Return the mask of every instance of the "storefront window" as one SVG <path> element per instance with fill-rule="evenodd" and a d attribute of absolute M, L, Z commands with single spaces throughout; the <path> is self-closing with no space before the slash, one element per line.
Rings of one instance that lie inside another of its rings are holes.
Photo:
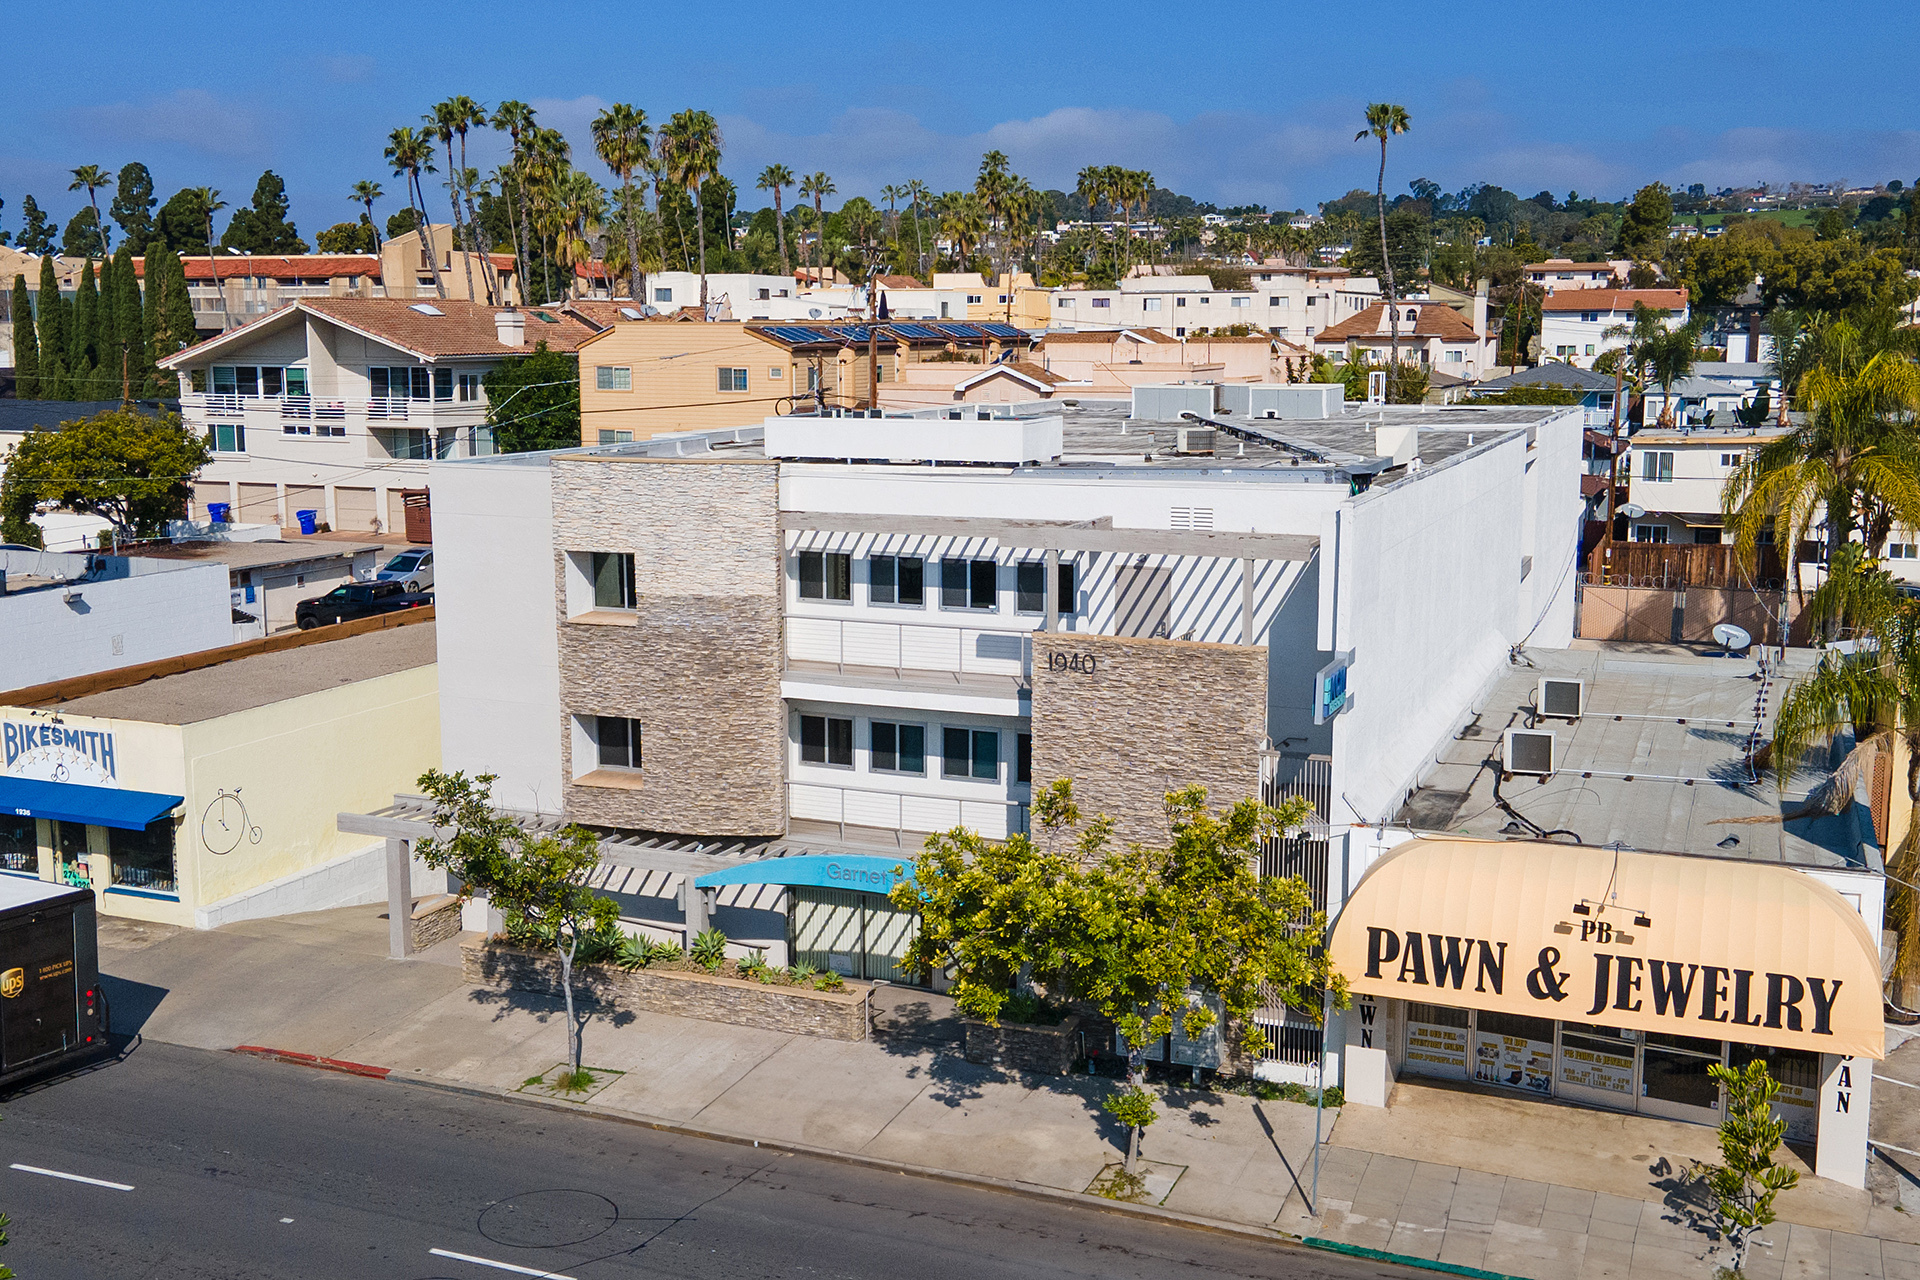
<path fill-rule="evenodd" d="M 37 876 L 38 869 L 37 824 L 34 818 L 0 814 L 0 871 Z"/>
<path fill-rule="evenodd" d="M 1466 1010 L 1411 1002 L 1407 1007 L 1407 1045 L 1406 1058 L 1409 1070 L 1424 1074 L 1464 1078 L 1467 1071 L 1470 1012 Z"/>
<path fill-rule="evenodd" d="M 1474 1080 L 1545 1094 L 1551 1093 L 1554 1046 L 1554 1023 L 1550 1020 L 1482 1010 L 1477 1016 L 1475 1029 Z"/>
<path fill-rule="evenodd" d="M 89 853 L 87 827 L 83 824 L 61 821 L 54 822 L 56 859 L 60 880 L 65 884 L 84 887 L 91 883 L 88 872 L 82 861 Z"/>
<path fill-rule="evenodd" d="M 126 888 L 171 894 L 177 892 L 174 862 L 174 824 L 170 818 L 161 818 L 140 831 L 110 829 L 109 840 L 112 859 L 112 884 Z"/>
<path fill-rule="evenodd" d="M 1729 1065 L 1739 1070 L 1755 1058 L 1766 1061 L 1770 1076 L 1782 1085 L 1774 1101 L 1774 1114 L 1788 1122 L 1787 1138 L 1792 1141 L 1811 1142 L 1817 1137 L 1819 1094 L 1821 1075 L 1819 1054 L 1784 1048 L 1731 1044 L 1729 1048 Z"/>
<path fill-rule="evenodd" d="M 1636 1046 L 1623 1031 L 1578 1023 L 1562 1023 L 1559 1077 L 1562 1084 L 1628 1099 L 1632 1097 Z"/>
<path fill-rule="evenodd" d="M 1658 1102 L 1717 1111 L 1719 1104 L 1719 1084 L 1709 1076 L 1709 1068 L 1722 1062 L 1723 1043 L 1660 1033 L 1648 1033 L 1642 1061 L 1641 1096 Z"/>

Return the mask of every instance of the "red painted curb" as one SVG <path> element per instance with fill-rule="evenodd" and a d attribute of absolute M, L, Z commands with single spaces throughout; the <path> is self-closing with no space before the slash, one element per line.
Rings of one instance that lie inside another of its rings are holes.
<path fill-rule="evenodd" d="M 254 1045 L 235 1046 L 232 1051 L 277 1061 L 374 1079 L 385 1079 L 390 1073 L 390 1068 L 320 1057 L 314 1055 Z"/>

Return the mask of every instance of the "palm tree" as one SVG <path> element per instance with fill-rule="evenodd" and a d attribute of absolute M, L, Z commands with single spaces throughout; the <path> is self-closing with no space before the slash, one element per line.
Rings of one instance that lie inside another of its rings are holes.
<path fill-rule="evenodd" d="M 1006 198 L 1011 189 L 1012 177 L 1006 156 L 998 150 L 991 150 L 983 155 L 976 180 L 974 192 L 985 209 L 990 230 L 996 227 L 1000 230 L 998 249 L 1005 250 L 1007 223 Z M 990 247 L 989 258 L 997 273 L 999 269 L 998 254 Z"/>
<path fill-rule="evenodd" d="M 228 312 L 224 288 L 219 275 L 217 260 L 214 253 L 214 238 L 213 234 L 214 214 L 227 206 L 219 190 L 208 187 L 195 188 L 195 194 L 201 202 L 207 228 L 208 254 L 213 287 L 220 304 L 222 316 L 222 332 L 228 327 Z"/>
<path fill-rule="evenodd" d="M 425 134 L 403 126 L 392 131 L 383 153 L 396 175 L 403 176 L 407 182 L 409 203 L 416 213 L 417 228 L 421 238 L 423 256 L 428 263 L 437 296 L 444 300 L 447 295 L 431 240 L 431 225 L 427 218 L 421 176 L 423 172 L 434 172 L 432 139 Z"/>
<path fill-rule="evenodd" d="M 528 281 L 528 268 L 525 246 L 527 236 L 528 203 L 524 167 L 523 139 L 535 128 L 535 114 L 531 106 L 516 100 L 506 100 L 497 107 L 490 122 L 493 129 L 509 133 L 511 145 L 510 161 L 501 170 L 503 199 L 506 192 L 505 178 L 511 171 L 516 197 L 517 220 L 513 222 L 517 277 L 524 297 Z"/>
<path fill-rule="evenodd" d="M 452 237 L 454 246 L 461 247 L 469 301 L 477 298 L 473 285 L 471 255 L 465 251 L 465 239 L 457 186 L 458 169 L 453 150 L 453 138 L 457 132 L 463 132 L 465 116 L 458 99 L 451 98 L 436 104 L 422 119 L 424 132 L 431 139 L 437 140 L 445 147 L 448 166 L 447 186 L 452 216 Z M 430 256 L 434 251 L 429 243 L 428 249 Z"/>
<path fill-rule="evenodd" d="M 825 227 L 823 203 L 825 197 L 836 193 L 836 187 L 829 175 L 822 171 L 818 171 L 804 178 L 799 185 L 799 195 L 812 198 L 815 214 L 816 232 L 814 285 L 818 287 L 823 284 L 823 270 L 825 255 Z"/>
<path fill-rule="evenodd" d="M 684 110 L 675 114 L 661 132 L 669 179 L 686 190 L 694 199 L 700 260 L 700 303 L 704 309 L 708 300 L 707 269 L 702 188 L 705 182 L 718 174 L 723 142 L 717 122 L 710 112 L 699 110 Z"/>
<path fill-rule="evenodd" d="M 1806 422 L 1752 452 L 1728 480 L 1722 502 L 1741 559 L 1751 565 L 1760 534 L 1770 528 L 1788 560 L 1824 512 L 1829 566 L 1865 519 L 1872 553 L 1893 523 L 1920 528 L 1920 438 L 1915 431 L 1915 417 L 1920 411 L 1920 366 L 1898 349 L 1876 344 L 1849 320 L 1832 321 L 1819 336 L 1822 356 L 1800 379 L 1798 398 L 1806 411 Z"/>
<path fill-rule="evenodd" d="M 921 279 L 927 279 L 927 269 L 922 222 L 925 215 L 926 202 L 931 198 L 931 190 L 922 180 L 910 179 L 901 187 L 915 218 L 916 240 L 916 259 Z"/>
<path fill-rule="evenodd" d="M 562 264 L 570 269 L 570 279 L 578 280 L 578 272 L 572 269 L 591 261 L 592 241 L 605 217 L 605 195 L 599 184 L 583 171 L 569 167 L 559 178 L 554 191 L 554 220 L 558 236 L 556 255 Z"/>
<path fill-rule="evenodd" d="M 644 170 L 652 149 L 646 112 L 630 104 L 618 103 L 602 111 L 593 121 L 592 129 L 597 155 L 622 182 L 621 210 L 627 238 L 630 297 L 638 304 L 645 302 L 645 287 L 639 264 L 639 221 L 635 214 L 632 178 L 636 169 Z"/>
<path fill-rule="evenodd" d="M 100 166 L 88 164 L 71 170 L 74 180 L 69 187 L 69 191 L 85 189 L 95 215 L 96 230 L 100 238 L 103 257 L 110 256 L 106 227 L 100 216 L 95 193 L 102 188 L 112 185 L 113 180 Z"/>
<path fill-rule="evenodd" d="M 1663 406 L 1659 421 L 1662 426 L 1670 427 L 1674 425 L 1672 398 L 1672 385 L 1692 374 L 1695 362 L 1701 322 L 1696 320 L 1670 330 L 1664 330 L 1649 343 L 1645 350 L 1645 358 L 1649 372 L 1663 389 Z"/>
<path fill-rule="evenodd" d="M 757 189 L 771 192 L 776 216 L 776 233 L 784 276 L 792 274 L 786 242 L 782 198 L 783 188 L 794 184 L 793 172 L 786 165 L 777 163 L 766 166 L 760 174 L 756 184 Z"/>
<path fill-rule="evenodd" d="M 526 167 L 535 221 L 534 230 L 545 233 L 549 246 L 557 244 L 560 204 L 559 190 L 566 177 L 572 170 L 570 145 L 557 129 L 534 128 L 526 140 L 527 158 Z M 553 295 L 550 271 L 551 251 L 543 264 L 544 296 L 551 301 Z M 566 289 L 571 296 L 572 285 L 570 280 Z"/>
<path fill-rule="evenodd" d="M 375 244 L 375 253 L 379 251 L 381 242 L 378 229 L 373 217 L 373 203 L 384 196 L 384 192 L 377 182 L 370 180 L 361 180 L 354 183 L 350 196 L 350 201 L 364 206 L 369 224 L 373 229 Z"/>
<path fill-rule="evenodd" d="M 460 179 L 457 189 L 465 210 L 468 252 L 480 255 L 483 278 L 487 284 L 489 306 L 498 302 L 497 279 L 492 268 L 492 261 L 478 224 L 473 198 L 475 190 L 480 186 L 477 171 L 467 168 L 466 143 L 469 129 L 489 126 L 489 116 L 483 105 L 464 95 L 459 95 L 449 100 L 454 131 L 460 139 L 459 167 L 456 171 Z"/>
<path fill-rule="evenodd" d="M 1355 142 L 1374 136 L 1380 143 L 1380 162 L 1376 193 L 1387 308 L 1389 314 L 1391 362 L 1398 365 L 1399 320 L 1393 267 L 1387 243 L 1384 197 L 1384 177 L 1388 141 L 1391 136 L 1408 132 L 1410 128 L 1410 116 L 1403 106 L 1386 103 L 1369 104 L 1365 114 L 1367 127 L 1355 135 Z"/>

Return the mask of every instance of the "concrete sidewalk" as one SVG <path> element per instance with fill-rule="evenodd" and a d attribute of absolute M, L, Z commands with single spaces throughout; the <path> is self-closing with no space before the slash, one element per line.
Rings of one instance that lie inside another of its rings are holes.
<path fill-rule="evenodd" d="M 1307 1212 L 1315 1116 L 1311 1107 L 1199 1090 L 1171 1090 L 1143 1145 L 1158 1199 L 1167 1209 L 1509 1275 L 1536 1277 L 1707 1277 L 1718 1260 L 1688 1168 L 1717 1154 L 1711 1129 L 1474 1092 L 1403 1083 L 1389 1108 L 1330 1112 L 1317 1215 Z M 595 1018 L 585 1033 L 587 1064 L 620 1074 L 586 1105 L 614 1114 L 1079 1192 L 1124 1152 L 1124 1135 L 1098 1108 L 1109 1081 L 1021 1077 L 963 1061 L 938 998 L 895 988 L 882 993 L 897 1007 L 890 1037 L 853 1044 L 642 1013 Z M 564 1058 L 564 1019 L 556 1000 L 471 987 L 462 977 L 456 940 L 401 964 L 385 959 L 385 918 L 378 907 L 357 907 L 200 933 L 103 920 L 102 947 L 116 1030 L 216 1050 L 252 1044 L 387 1067 L 397 1076 L 508 1092 Z M 1805 1175 L 1748 1266 L 1753 1277 L 1920 1278 L 1920 1221 L 1857 1192 Z"/>

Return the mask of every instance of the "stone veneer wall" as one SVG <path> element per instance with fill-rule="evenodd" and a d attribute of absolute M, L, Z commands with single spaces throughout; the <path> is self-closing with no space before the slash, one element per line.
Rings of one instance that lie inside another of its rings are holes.
<path fill-rule="evenodd" d="M 831 992 L 772 985 L 712 975 L 674 971 L 623 970 L 601 964 L 576 968 L 576 994 L 597 1006 L 664 1014 L 842 1040 L 865 1040 L 868 1032 L 870 987 L 850 984 L 843 991 Z M 486 940 L 476 940 L 462 944 L 463 975 L 469 983 L 561 996 L 558 959 Z"/>
<path fill-rule="evenodd" d="M 784 578 L 778 516 L 778 470 L 775 462 L 652 459 L 561 458 L 554 463 L 555 565 L 563 720 L 560 725 L 563 777 L 573 779 L 571 716 L 608 715 L 634 718 L 643 726 L 643 769 L 623 787 L 566 785 L 567 816 L 589 824 L 699 835 L 771 835 L 785 832 L 786 714 L 781 696 Z M 636 556 L 637 618 L 633 627 L 567 622 L 566 552 L 630 552 Z"/>
<path fill-rule="evenodd" d="M 1115 820 L 1117 842 L 1163 843 L 1168 837 L 1164 803 L 1165 792 L 1198 783 L 1209 788 L 1209 803 L 1217 808 L 1259 793 L 1259 753 L 1266 736 L 1268 651 L 1266 647 L 1038 632 L 1033 637 L 1032 714 L 1032 774 L 1036 787 L 1060 778 L 1072 778 L 1077 802 L 1084 815 L 1106 814 Z M 1076 655 L 1094 658 L 1093 670 L 1071 670 Z M 1050 656 L 1057 654 L 1070 669 L 1054 670 Z"/>

